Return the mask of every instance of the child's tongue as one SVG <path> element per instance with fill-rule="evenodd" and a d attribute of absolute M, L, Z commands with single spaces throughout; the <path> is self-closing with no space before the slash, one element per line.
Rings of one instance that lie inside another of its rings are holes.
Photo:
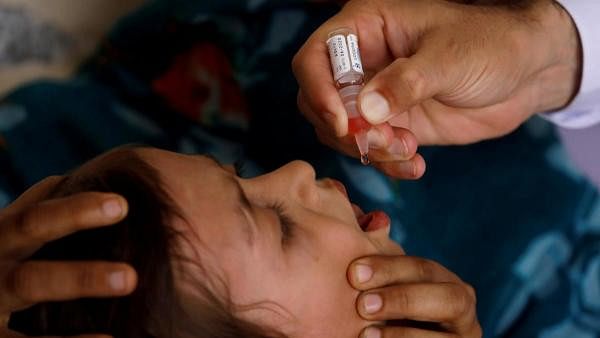
<path fill-rule="evenodd" d="M 385 212 L 381 211 L 374 211 L 358 216 L 357 220 L 362 230 L 366 232 L 374 231 L 390 226 L 390 218 Z"/>

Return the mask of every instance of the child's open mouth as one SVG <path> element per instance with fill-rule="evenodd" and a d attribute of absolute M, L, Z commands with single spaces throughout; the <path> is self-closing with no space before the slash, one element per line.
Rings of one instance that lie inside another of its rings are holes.
<path fill-rule="evenodd" d="M 362 230 L 366 232 L 379 230 L 390 226 L 390 218 L 385 212 L 381 211 L 373 211 L 365 214 L 360 207 L 353 203 L 351 203 L 353 209 L 359 225 Z M 340 182 L 334 179 L 327 179 L 332 183 L 334 187 L 338 190 L 348 199 L 348 195 L 345 186 Z"/>
<path fill-rule="evenodd" d="M 362 230 L 366 232 L 374 231 L 385 228 L 390 226 L 390 218 L 385 212 L 381 211 L 373 211 L 366 214 L 363 214 L 357 217 L 358 223 Z"/>

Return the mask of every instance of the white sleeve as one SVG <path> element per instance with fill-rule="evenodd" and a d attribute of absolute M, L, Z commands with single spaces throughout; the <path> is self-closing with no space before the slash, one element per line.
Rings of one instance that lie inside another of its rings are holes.
<path fill-rule="evenodd" d="M 560 111 L 547 113 L 543 116 L 562 127 L 569 128 L 585 128 L 600 123 L 600 0 L 559 0 L 558 2 L 568 11 L 576 25 L 578 30 L 583 51 L 582 78 L 580 90 L 571 104 Z"/>
<path fill-rule="evenodd" d="M 576 168 L 588 178 L 597 188 L 600 192 L 600 156 L 598 150 L 598 146 L 600 143 L 600 123 L 591 127 L 583 129 L 571 129 L 559 128 L 559 133 L 563 144 L 570 158 L 574 163 Z"/>

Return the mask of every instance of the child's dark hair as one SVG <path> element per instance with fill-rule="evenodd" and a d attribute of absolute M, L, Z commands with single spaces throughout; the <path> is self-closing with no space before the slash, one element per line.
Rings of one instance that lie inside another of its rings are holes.
<path fill-rule="evenodd" d="M 231 306 L 211 292 L 206 281 L 198 281 L 200 293 L 203 297 L 195 302 L 202 305 L 194 314 L 185 313 L 175 287 L 173 258 L 177 259 L 175 240 L 181 235 L 171 225 L 174 218 L 182 218 L 182 214 L 163 186 L 159 172 L 145 161 L 129 146 L 111 152 L 94 161 L 93 170 L 79 170 L 64 178 L 48 198 L 62 197 L 85 191 L 114 192 L 120 194 L 128 201 L 129 211 L 126 217 L 116 225 L 83 231 L 45 245 L 31 258 L 38 260 L 127 262 L 134 268 L 139 276 L 136 290 L 129 296 L 118 298 L 93 298 L 40 304 L 12 315 L 9 325 L 13 329 L 29 335 L 51 335 L 66 336 L 90 333 L 102 333 L 109 334 L 116 338 L 168 337 L 217 337 L 221 338 L 246 337 L 272 337 L 280 335 L 268 333 L 256 325 L 237 318 L 232 312 Z"/>

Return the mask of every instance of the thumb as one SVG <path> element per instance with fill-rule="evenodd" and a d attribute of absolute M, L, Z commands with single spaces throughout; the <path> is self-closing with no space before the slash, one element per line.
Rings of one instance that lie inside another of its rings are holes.
<path fill-rule="evenodd" d="M 430 61 L 436 59 L 427 57 L 427 52 L 423 51 L 408 58 L 399 58 L 374 76 L 363 88 L 359 96 L 359 102 L 362 115 L 370 124 L 378 124 L 386 122 L 397 114 L 405 112 L 411 107 L 434 96 L 445 86 L 442 79 L 439 63 Z"/>

